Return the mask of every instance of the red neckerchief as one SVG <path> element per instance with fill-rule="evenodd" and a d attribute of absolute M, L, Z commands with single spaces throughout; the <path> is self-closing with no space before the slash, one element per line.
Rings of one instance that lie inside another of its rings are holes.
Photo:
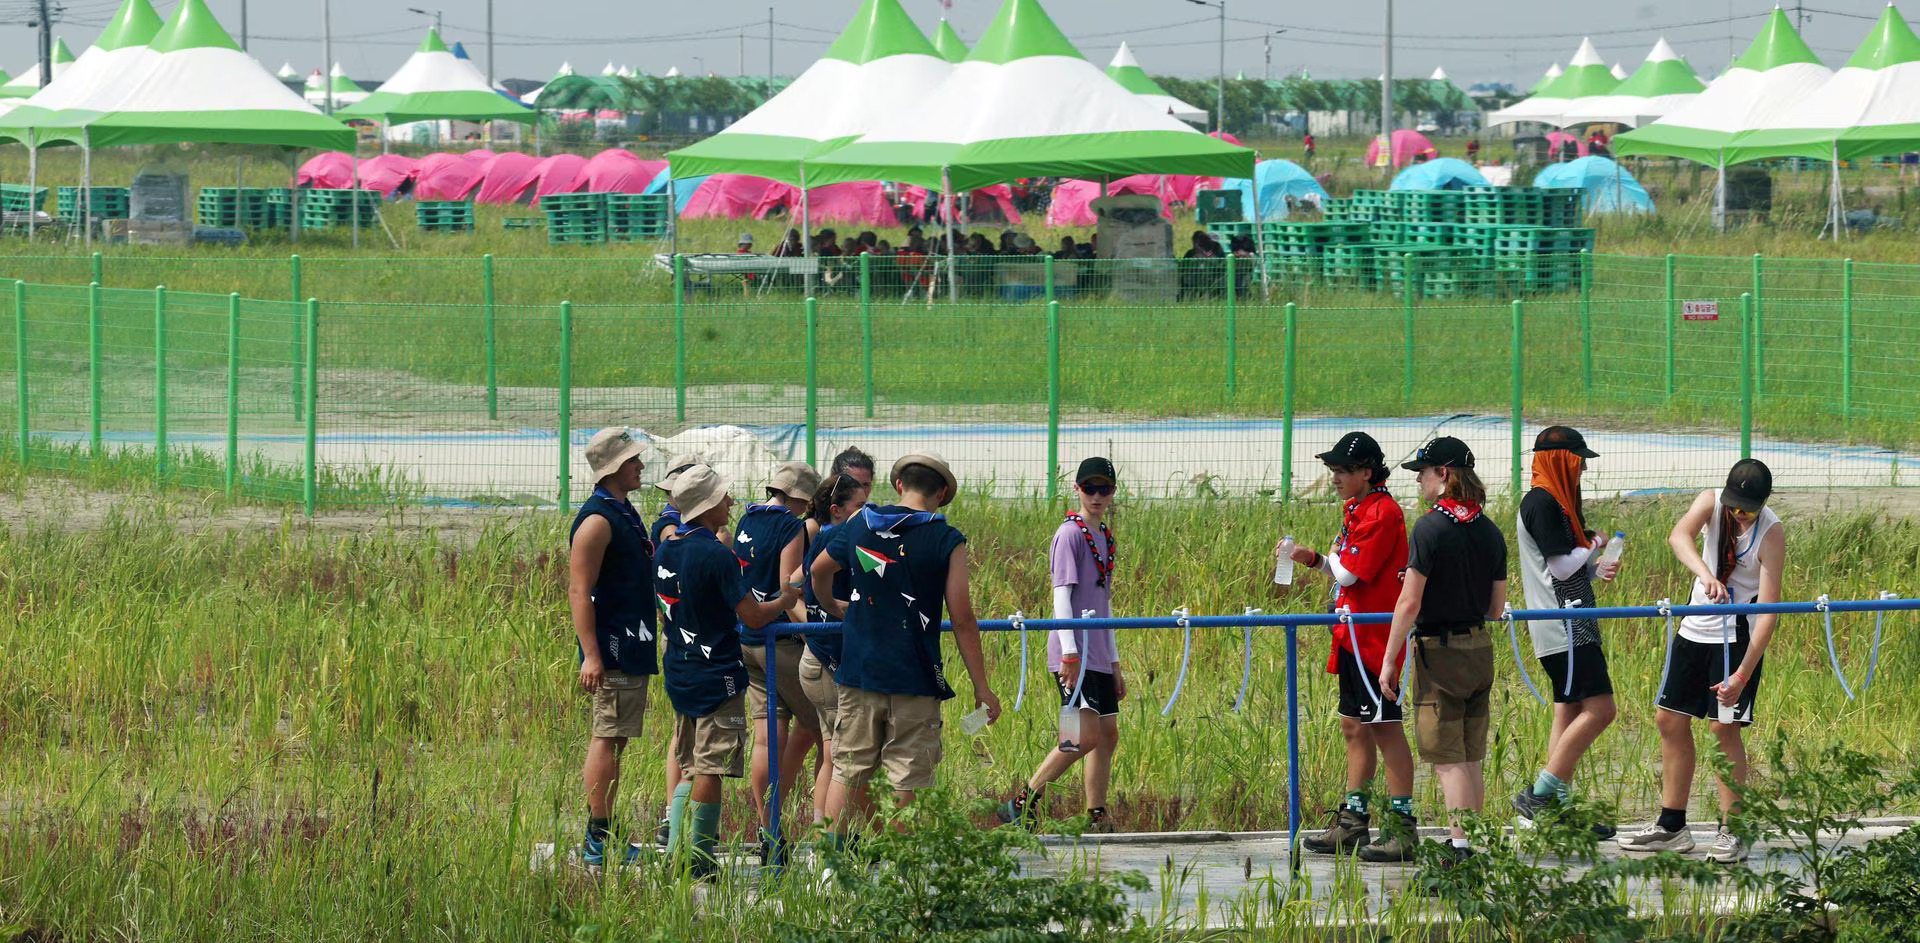
<path fill-rule="evenodd" d="M 1449 498 L 1443 498 L 1433 504 L 1433 509 L 1446 515 L 1456 524 L 1469 524 L 1481 515 L 1482 509 L 1478 504 L 1457 501 Z"/>
<path fill-rule="evenodd" d="M 1117 545 L 1108 524 L 1103 520 L 1100 525 L 1100 530 L 1107 543 L 1108 553 L 1103 561 L 1092 534 L 1079 512 L 1067 512 L 1066 519 L 1076 524 L 1087 543 L 1098 573 L 1096 586 L 1106 586 L 1109 576 L 1113 572 L 1117 555 Z"/>
<path fill-rule="evenodd" d="M 1337 555 L 1347 544 L 1351 528 L 1352 516 L 1360 505 L 1369 497 L 1376 494 L 1390 496 L 1389 490 L 1382 486 L 1373 486 L 1364 494 L 1346 502 L 1343 512 L 1342 528 L 1334 544 L 1334 550 Z"/>

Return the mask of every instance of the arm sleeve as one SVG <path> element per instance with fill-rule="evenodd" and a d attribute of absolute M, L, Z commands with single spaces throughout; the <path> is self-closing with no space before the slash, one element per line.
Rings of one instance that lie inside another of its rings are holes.
<path fill-rule="evenodd" d="M 1078 618 L 1072 607 L 1072 586 L 1056 586 L 1053 590 L 1053 616 L 1057 619 L 1069 619 Z M 1069 629 L 1060 629 L 1053 632 L 1060 645 L 1062 656 L 1078 655 L 1077 633 Z"/>
<path fill-rule="evenodd" d="M 1342 565 L 1336 555 L 1324 555 L 1323 560 L 1323 567 L 1333 579 L 1335 579 L 1341 587 L 1349 587 L 1360 581 L 1360 576 Z"/>
<path fill-rule="evenodd" d="M 1592 554 L 1591 548 L 1580 547 L 1567 553 L 1546 557 L 1545 562 L 1549 574 L 1556 580 L 1567 580 L 1586 566 Z"/>
<path fill-rule="evenodd" d="M 1372 581 L 1378 579 L 1391 568 L 1398 566 L 1401 561 L 1390 558 L 1391 550 L 1398 542 L 1396 532 L 1403 532 L 1406 523 L 1397 506 L 1380 501 L 1374 505 L 1374 511 L 1356 522 L 1353 532 L 1348 535 L 1348 546 L 1353 549 L 1352 553 L 1334 555 L 1345 559 L 1334 559 L 1332 574 L 1346 587 L 1358 581 Z M 1349 572 L 1351 579 L 1339 578 L 1343 569 Z"/>
<path fill-rule="evenodd" d="M 1519 521 L 1543 556 L 1549 560 L 1581 548 L 1573 532 L 1572 522 L 1556 500 L 1547 491 L 1535 489 L 1523 499 L 1520 510 Z"/>

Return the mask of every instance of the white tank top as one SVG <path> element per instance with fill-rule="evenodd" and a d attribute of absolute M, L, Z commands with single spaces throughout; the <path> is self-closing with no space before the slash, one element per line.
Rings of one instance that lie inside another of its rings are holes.
<path fill-rule="evenodd" d="M 1760 547 L 1767 533 L 1781 522 L 1771 508 L 1764 507 L 1746 533 L 1736 537 L 1734 544 L 1735 566 L 1724 583 L 1731 602 L 1751 603 L 1758 597 L 1760 577 Z M 1718 644 L 1734 635 L 1734 616 L 1693 615 L 1683 618 L 1678 631 L 1680 636 L 1699 643 Z M 1714 508 L 1703 535 L 1702 556 L 1710 569 L 1717 569 L 1721 528 L 1725 518 L 1718 494 L 1714 491 Z M 1689 602 L 1695 605 L 1709 604 L 1703 582 L 1696 576 Z"/>

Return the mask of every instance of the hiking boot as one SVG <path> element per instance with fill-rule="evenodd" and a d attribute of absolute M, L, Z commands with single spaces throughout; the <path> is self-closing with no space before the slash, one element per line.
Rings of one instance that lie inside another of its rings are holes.
<path fill-rule="evenodd" d="M 1696 846 L 1690 832 L 1685 826 L 1671 831 L 1661 828 L 1656 820 L 1637 832 L 1617 838 L 1621 850 L 1633 852 L 1652 852 L 1669 851 L 1682 854 L 1692 851 Z"/>
<path fill-rule="evenodd" d="M 1359 846 L 1357 856 L 1360 861 L 1371 863 L 1385 863 L 1413 861 L 1415 848 L 1419 840 L 1417 832 L 1418 820 L 1410 814 L 1396 812 L 1384 823 L 1380 840 Z"/>
<path fill-rule="evenodd" d="M 663 816 L 658 825 L 655 834 L 655 844 L 663 849 L 668 847 L 670 838 L 670 818 Z"/>
<path fill-rule="evenodd" d="M 1743 862 L 1749 856 L 1750 848 L 1747 843 L 1734 834 L 1723 824 L 1719 828 L 1714 841 L 1705 853 L 1707 859 L 1724 864 L 1733 864 Z"/>
<path fill-rule="evenodd" d="M 578 851 L 580 864 L 592 868 L 602 867 L 608 863 L 608 843 L 589 834 L 584 838 Z M 640 848 L 626 843 L 623 851 L 617 852 L 613 864 L 634 865 L 640 858 Z"/>
<path fill-rule="evenodd" d="M 1529 788 L 1523 788 L 1512 801 L 1512 807 L 1519 817 L 1518 826 L 1525 828 L 1534 827 L 1536 818 L 1556 804 L 1554 796 L 1539 796 Z"/>
<path fill-rule="evenodd" d="M 1307 851 L 1319 854 L 1336 854 L 1349 852 L 1369 844 L 1371 840 L 1370 816 L 1342 807 L 1334 812 L 1327 829 L 1303 839 L 1303 846 Z"/>
<path fill-rule="evenodd" d="M 1440 896 L 1450 873 L 1468 865 L 1476 855 L 1471 848 L 1463 848 L 1452 845 L 1450 841 L 1443 840 L 1438 842 L 1440 854 L 1428 868 L 1421 870 L 1421 881 L 1424 891 L 1431 896 Z"/>
<path fill-rule="evenodd" d="M 1015 824 L 1022 828 L 1032 831 L 1038 829 L 1038 816 L 1034 806 L 1038 797 L 1023 790 L 1019 796 L 1004 801 L 995 808 L 995 816 L 1002 824 Z"/>
<path fill-rule="evenodd" d="M 1089 810 L 1089 823 L 1085 830 L 1085 834 L 1114 834 L 1117 830 L 1106 811 L 1103 809 Z"/>

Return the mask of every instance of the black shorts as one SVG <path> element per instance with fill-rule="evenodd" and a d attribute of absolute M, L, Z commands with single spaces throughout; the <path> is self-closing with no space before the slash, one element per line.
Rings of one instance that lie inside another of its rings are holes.
<path fill-rule="evenodd" d="M 1120 702 L 1113 674 L 1088 668 L 1080 682 L 1084 692 L 1081 701 L 1081 709 L 1094 711 L 1099 717 L 1118 715 Z M 1058 673 L 1055 677 L 1061 694 L 1061 703 L 1064 708 L 1075 696 L 1067 681 L 1060 680 Z"/>
<path fill-rule="evenodd" d="M 1550 698 L 1554 703 L 1577 703 L 1591 697 L 1613 694 L 1613 689 L 1604 651 L 1599 644 L 1587 644 L 1574 647 L 1568 651 L 1538 659 L 1551 685 Z M 1569 659 L 1573 663 L 1569 672 Z"/>
<path fill-rule="evenodd" d="M 1737 669 L 1744 657 L 1749 643 L 1749 633 L 1745 616 L 1736 619 L 1735 636 L 1724 655 L 1721 643 L 1699 643 L 1681 636 L 1671 639 L 1672 648 L 1665 671 L 1666 680 L 1655 703 L 1660 708 L 1708 720 L 1718 720 L 1718 700 L 1711 687 L 1722 682 L 1727 674 L 1724 665 Z M 1753 710 L 1764 664 L 1757 663 L 1735 707 L 1734 722 L 1743 726 L 1753 723 Z"/>
<path fill-rule="evenodd" d="M 1350 649 L 1342 647 L 1336 650 L 1338 686 L 1338 713 L 1341 717 L 1356 719 L 1365 724 L 1384 723 L 1401 723 L 1403 719 L 1401 703 L 1384 697 L 1378 690 L 1379 683 L 1377 673 L 1369 673 L 1362 670 Z"/>

